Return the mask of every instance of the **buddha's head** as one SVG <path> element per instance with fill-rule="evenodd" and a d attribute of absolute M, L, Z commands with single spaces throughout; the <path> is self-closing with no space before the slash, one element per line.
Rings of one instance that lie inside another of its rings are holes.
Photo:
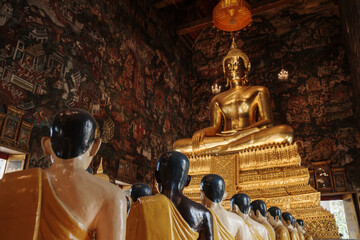
<path fill-rule="evenodd" d="M 133 202 L 136 202 L 138 198 L 146 196 L 151 196 L 151 188 L 148 184 L 142 183 L 136 183 L 131 187 L 130 191 L 130 195 Z"/>
<path fill-rule="evenodd" d="M 157 182 L 160 193 L 164 193 L 165 190 L 173 191 L 178 190 L 182 191 L 190 182 L 191 178 L 188 174 L 189 168 L 189 160 L 185 155 L 180 152 L 174 151 L 169 151 L 164 153 L 159 157 L 155 173 L 155 177 Z"/>
<path fill-rule="evenodd" d="M 225 184 L 224 180 L 221 176 L 214 174 L 208 174 L 203 177 L 200 184 L 201 202 L 202 200 L 203 205 L 206 205 L 207 200 L 211 200 L 209 201 L 216 203 L 220 203 L 222 200 L 224 196 L 225 192 Z"/>
<path fill-rule="evenodd" d="M 248 195 L 244 193 L 239 193 L 237 194 L 236 194 L 231 198 L 230 203 L 231 211 L 233 212 L 237 212 L 237 208 L 242 214 L 248 215 L 249 214 L 250 206 L 250 199 Z"/>
<path fill-rule="evenodd" d="M 237 48 L 237 46 L 235 42 L 235 39 L 233 39 L 232 45 L 230 50 L 223 60 L 223 69 L 225 77 L 227 81 L 227 85 L 232 82 L 238 82 L 238 84 L 242 85 L 246 85 L 248 82 L 248 73 L 250 70 L 251 65 L 248 57 L 244 52 Z"/>

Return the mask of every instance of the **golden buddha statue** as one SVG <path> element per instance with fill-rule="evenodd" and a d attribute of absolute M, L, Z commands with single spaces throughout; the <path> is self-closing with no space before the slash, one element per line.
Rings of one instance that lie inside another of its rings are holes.
<path fill-rule="evenodd" d="M 250 69 L 250 64 L 248 56 L 237 48 L 234 38 L 231 49 L 227 55 L 223 60 L 223 70 L 227 81 L 227 85 L 230 85 L 230 89 L 213 97 L 210 104 L 210 118 L 211 126 L 197 131 L 193 134 L 192 139 L 189 138 L 177 140 L 173 146 L 174 150 L 179 151 L 185 154 L 210 153 L 224 153 L 236 151 L 252 147 L 271 144 L 291 143 L 293 140 L 293 131 L 291 127 L 287 125 L 283 125 L 273 126 L 273 117 L 270 94 L 267 88 L 262 86 L 248 86 L 248 73 Z M 223 120 L 224 129 L 221 129 Z"/>

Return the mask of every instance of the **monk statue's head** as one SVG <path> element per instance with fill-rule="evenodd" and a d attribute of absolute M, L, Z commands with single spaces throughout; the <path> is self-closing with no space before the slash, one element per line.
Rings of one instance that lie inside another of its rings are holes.
<path fill-rule="evenodd" d="M 299 230 L 297 231 L 303 232 L 304 225 L 305 225 L 303 220 L 302 219 L 298 219 L 296 220 L 297 224 L 296 222 L 296 228 Z"/>
<path fill-rule="evenodd" d="M 230 50 L 223 60 L 223 69 L 225 77 L 227 81 L 227 85 L 229 85 L 229 83 L 236 82 L 241 85 L 247 85 L 248 83 L 248 73 L 250 70 L 251 65 L 248 57 L 244 52 L 237 48 L 237 46 L 235 42 L 234 38 Z"/>
<path fill-rule="evenodd" d="M 214 174 L 208 174 L 203 177 L 200 184 L 200 196 L 202 204 L 206 206 L 206 202 L 209 200 L 212 202 L 217 203 L 221 203 L 223 199 L 225 191 L 225 183 L 222 177 L 218 175 Z"/>
<path fill-rule="evenodd" d="M 252 211 L 253 211 L 255 215 L 259 215 L 259 213 L 262 217 L 266 217 L 267 208 L 265 202 L 261 200 L 256 200 L 252 202 L 251 202 L 250 206 Z"/>
<path fill-rule="evenodd" d="M 182 191 L 190 182 L 191 178 L 188 174 L 189 168 L 189 161 L 187 157 L 183 154 L 179 152 L 175 151 L 169 151 L 164 153 L 159 157 L 155 174 L 155 178 L 156 178 L 159 190 L 162 194 L 166 190 L 172 190 L 170 191 L 178 190 Z"/>
<path fill-rule="evenodd" d="M 148 184 L 142 183 L 136 183 L 131 187 L 130 191 L 130 195 L 133 202 L 136 202 L 138 198 L 146 196 L 151 196 L 152 191 L 150 186 Z"/>
<path fill-rule="evenodd" d="M 292 226 L 293 217 L 289 212 L 285 212 L 283 213 L 282 214 L 282 221 L 285 226 Z"/>
<path fill-rule="evenodd" d="M 243 214 L 247 215 L 249 214 L 250 206 L 250 199 L 248 195 L 244 193 L 240 193 L 236 194 L 231 198 L 230 203 L 231 210 L 232 212 L 236 212 L 238 215 L 240 211 Z"/>
<path fill-rule="evenodd" d="M 98 124 L 91 114 L 86 111 L 80 109 L 72 108 L 73 109 L 68 109 L 58 112 L 54 117 L 50 129 L 50 137 L 46 137 L 42 138 L 42 146 L 46 155 L 50 155 L 53 161 L 56 159 L 67 160 L 74 159 L 76 158 L 82 160 L 77 162 L 76 166 L 87 169 L 91 161 L 93 156 L 95 156 L 101 144 L 101 140 L 98 137 Z"/>
<path fill-rule="evenodd" d="M 296 223 L 297 223 L 295 218 L 293 216 L 291 222 L 292 227 L 296 229 Z"/>
<path fill-rule="evenodd" d="M 274 206 L 274 207 L 269 208 L 268 210 L 267 219 L 270 224 L 274 227 L 275 226 L 280 222 L 281 222 L 281 210 L 279 208 Z"/>

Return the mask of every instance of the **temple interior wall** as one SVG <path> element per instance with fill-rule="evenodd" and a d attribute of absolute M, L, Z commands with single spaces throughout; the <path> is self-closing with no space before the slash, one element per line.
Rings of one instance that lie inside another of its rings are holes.
<path fill-rule="evenodd" d="M 41 136 L 47 134 L 51 116 L 59 109 L 70 107 L 79 107 L 89 110 L 98 120 L 103 135 L 104 143 L 94 161 L 94 170 L 102 157 L 104 168 L 111 178 L 121 179 L 128 182 L 153 182 L 152 170 L 159 154 L 169 149 L 175 140 L 184 137 L 191 137 L 193 132 L 209 124 L 208 105 L 212 97 L 211 86 L 217 80 L 225 90 L 221 61 L 228 51 L 231 43 L 231 36 L 212 28 L 205 29 L 197 39 L 191 52 L 186 49 L 176 33 L 171 30 L 167 20 L 159 17 L 151 5 L 153 1 L 118 1 L 78 0 L 74 6 L 70 0 L 62 1 L 32 0 L 24 1 L 0 1 L 1 17 L 0 26 L 0 103 L 6 105 L 10 104 L 25 110 L 27 121 L 35 125 L 31 142 L 31 167 L 47 167 L 51 163 L 43 154 L 39 143 Z M 252 68 L 249 76 L 250 84 L 263 85 L 269 88 L 273 101 L 275 124 L 285 123 L 293 127 L 304 167 L 311 167 L 311 162 L 330 160 L 333 167 L 347 166 L 348 180 L 356 187 L 360 185 L 357 175 L 360 143 L 358 114 L 359 98 L 359 56 L 358 25 L 359 7 L 357 1 L 342 1 L 339 7 L 329 0 L 323 0 L 314 2 L 305 0 L 304 6 L 295 5 L 254 16 L 251 26 L 235 34 L 238 46 L 250 57 Z M 281 69 L 281 55 L 286 70 L 290 73 L 288 81 L 278 81 L 277 74 Z"/>
<path fill-rule="evenodd" d="M 343 30 L 343 35 L 345 36 L 345 40 L 347 49 L 347 55 L 348 63 L 351 73 L 352 84 L 353 90 L 353 98 L 355 113 L 357 117 L 357 125 L 359 129 L 360 127 L 360 84 L 360 30 L 359 26 L 360 20 L 360 1 L 343 0 L 345 1 L 339 1 L 340 14 L 342 22 Z M 358 156 L 353 163 L 346 165 L 346 169 L 349 180 L 353 186 L 359 193 L 360 189 L 360 179 L 359 175 L 360 167 L 360 158 L 358 153 Z"/>
<path fill-rule="evenodd" d="M 153 182 L 152 169 L 159 154 L 169 149 L 175 140 L 190 134 L 191 119 L 189 113 L 191 108 L 188 82 L 190 77 L 189 72 L 189 51 L 185 49 L 173 31 L 170 31 L 167 21 L 159 19 L 151 6 L 152 2 L 144 0 L 138 1 L 127 0 L 121 1 L 84 0 L 75 1 L 65 0 L 58 1 L 36 0 L 21 1 L 17 0 L 0 1 L 1 16 L 0 27 L 0 64 L 1 68 L 0 95 L 0 103 L 6 105 L 10 104 L 27 111 L 25 119 L 34 125 L 30 149 L 32 153 L 30 167 L 48 167 L 51 161 L 43 156 L 40 144 L 40 137 L 48 134 L 51 116 L 62 108 L 79 107 L 89 110 L 99 122 L 104 142 L 94 161 L 93 167 L 95 171 L 102 157 L 104 168 L 109 176 L 128 182 Z"/>

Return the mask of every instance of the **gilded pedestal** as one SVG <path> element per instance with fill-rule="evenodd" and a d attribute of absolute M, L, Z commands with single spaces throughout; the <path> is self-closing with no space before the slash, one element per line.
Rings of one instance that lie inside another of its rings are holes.
<path fill-rule="evenodd" d="M 306 223 L 305 228 L 306 232 L 319 239 L 339 238 L 334 216 L 329 212 L 320 206 L 320 194 L 308 184 L 309 177 L 309 173 L 307 168 L 301 166 L 301 159 L 296 144 L 287 145 L 276 145 L 243 150 L 233 153 L 224 154 L 188 156 L 190 161 L 190 174 L 192 177 L 191 185 L 185 189 L 184 193 L 192 199 L 196 201 L 200 201 L 200 182 L 203 176 L 211 173 L 220 175 L 224 178 L 226 185 L 227 197 L 224 202 L 225 207 L 229 208 L 229 200 L 234 194 L 239 192 L 248 194 L 251 200 L 262 199 L 266 203 L 268 207 L 276 206 L 285 211 L 291 212 L 294 217 L 303 219 Z"/>

